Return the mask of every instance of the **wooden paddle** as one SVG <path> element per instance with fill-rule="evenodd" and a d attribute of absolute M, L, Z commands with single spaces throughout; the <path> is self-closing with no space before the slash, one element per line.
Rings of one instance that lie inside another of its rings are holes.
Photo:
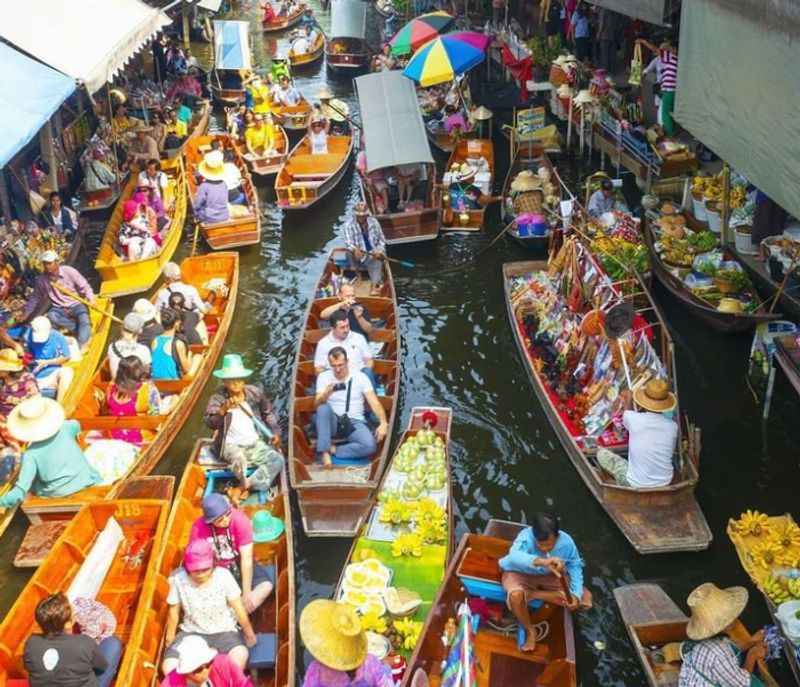
<path fill-rule="evenodd" d="M 384 254 L 378 257 L 383 260 L 394 263 L 399 264 L 404 267 L 411 268 L 416 268 L 416 263 L 409 261 L 402 260 L 390 257 Z"/>
<path fill-rule="evenodd" d="M 81 297 L 77 294 L 55 282 L 51 282 L 51 285 L 57 290 L 61 292 L 65 295 L 79 302 L 105 316 L 110 318 L 113 321 L 121 325 L 123 324 L 123 320 L 104 310 L 90 301 Z"/>

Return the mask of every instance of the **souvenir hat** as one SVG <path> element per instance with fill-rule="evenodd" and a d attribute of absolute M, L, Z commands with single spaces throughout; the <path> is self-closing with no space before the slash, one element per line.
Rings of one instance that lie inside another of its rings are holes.
<path fill-rule="evenodd" d="M 333 99 L 334 95 L 328 87 L 325 84 L 319 92 L 317 96 L 319 100 L 328 100 Z"/>
<path fill-rule="evenodd" d="M 177 280 L 181 278 L 181 269 L 176 263 L 172 262 L 167 262 L 162 269 L 162 274 L 166 279 Z"/>
<path fill-rule="evenodd" d="M 8 348 L 0 349 L 0 371 L 11 372 L 20 371 L 24 366 L 22 360 L 14 349 Z"/>
<path fill-rule="evenodd" d="M 470 114 L 470 116 L 473 120 L 480 121 L 485 121 L 491 119 L 493 116 L 493 112 L 485 106 L 481 105 L 473 110 Z"/>
<path fill-rule="evenodd" d="M 156 316 L 156 309 L 154 304 L 146 298 L 139 298 L 134 304 L 132 312 L 140 316 L 144 323 L 154 320 Z"/>
<path fill-rule="evenodd" d="M 213 181 L 223 181 L 225 176 L 224 167 L 224 157 L 221 150 L 213 150 L 205 154 L 205 155 L 198 167 L 199 173 L 206 179 Z"/>
<path fill-rule="evenodd" d="M 262 543 L 272 541 L 278 538 L 283 532 L 285 528 L 284 524 L 282 520 L 272 515 L 270 511 L 266 510 L 262 510 L 255 513 L 252 519 L 253 531 L 253 540 L 257 543 Z"/>
<path fill-rule="evenodd" d="M 650 379 L 644 386 L 637 389 L 634 393 L 634 399 L 637 404 L 643 408 L 652 412 L 659 413 L 671 410 L 676 406 L 677 403 L 675 395 L 669 391 L 669 387 L 666 381 L 661 379 Z"/>
<path fill-rule="evenodd" d="M 739 586 L 721 589 L 712 583 L 704 583 L 692 591 L 687 600 L 691 612 L 691 616 L 686 629 L 688 637 L 693 640 L 697 641 L 709 638 L 721 632 L 738 618 L 746 606 L 748 599 L 748 591 L 743 587 Z"/>
<path fill-rule="evenodd" d="M 237 354 L 226 354 L 223 358 L 222 367 L 212 373 L 217 379 L 241 379 L 249 377 L 253 371 L 244 366 L 241 355 Z"/>
<path fill-rule="evenodd" d="M 212 493 L 204 497 L 202 502 L 203 518 L 206 523 L 209 524 L 231 512 L 232 508 L 230 501 L 222 494 L 216 493 Z"/>
<path fill-rule="evenodd" d="M 530 170 L 523 170 L 517 174 L 510 187 L 512 191 L 519 192 L 538 190 L 540 190 L 542 185 L 542 180 Z"/>
<path fill-rule="evenodd" d="M 182 675 L 187 675 L 196 671 L 201 667 L 211 662 L 217 656 L 218 651 L 210 647 L 204 638 L 198 635 L 190 635 L 183 638 L 177 647 L 178 657 L 178 665 L 176 669 L 177 674 Z"/>
<path fill-rule="evenodd" d="M 8 416 L 7 425 L 12 436 L 19 441 L 28 442 L 37 442 L 46 440 L 57 434 L 63 423 L 65 416 L 63 407 L 54 400 L 37 395 L 23 401 L 14 408 Z"/>
<path fill-rule="evenodd" d="M 719 312 L 730 314 L 739 314 L 743 312 L 743 307 L 741 302 L 735 298 L 722 298 L 717 308 Z"/>
<path fill-rule="evenodd" d="M 41 254 L 40 259 L 42 263 L 51 263 L 59 261 L 59 257 L 55 250 L 46 250 Z"/>
<path fill-rule="evenodd" d="M 134 312 L 130 312 L 123 318 L 123 330 L 132 334 L 138 335 L 142 332 L 144 325 L 144 319 L 138 314 Z"/>
<path fill-rule="evenodd" d="M 206 570 L 214 567 L 215 557 L 214 551 L 211 544 L 204 538 L 196 538 L 189 543 L 184 552 L 183 565 L 187 572 L 192 572 L 200 570 Z"/>
<path fill-rule="evenodd" d="M 303 609 L 300 619 L 300 634 L 305 647 L 314 658 L 327 667 L 340 671 L 354 670 L 363 663 L 367 654 L 367 638 L 357 614 L 350 606 L 330 600 L 317 599 L 312 601 Z"/>
<path fill-rule="evenodd" d="M 46 316 L 38 316 L 31 321 L 31 331 L 32 340 L 36 343 L 43 343 L 47 341 L 52 330 L 52 324 Z"/>

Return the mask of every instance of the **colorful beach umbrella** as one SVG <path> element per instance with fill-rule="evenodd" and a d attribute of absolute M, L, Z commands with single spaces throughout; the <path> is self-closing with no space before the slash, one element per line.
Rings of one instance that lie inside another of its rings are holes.
<path fill-rule="evenodd" d="M 446 34 L 432 40 L 419 49 L 412 57 L 403 73 L 424 87 L 431 86 L 453 80 L 457 76 L 462 74 L 483 61 L 485 57 L 485 50 L 481 49 L 450 34 Z"/>
<path fill-rule="evenodd" d="M 444 11 L 438 11 L 421 15 L 404 25 L 389 42 L 392 54 L 397 55 L 405 55 L 412 52 L 429 41 L 448 28 L 455 19 Z"/>
<path fill-rule="evenodd" d="M 484 34 L 472 31 L 455 31 L 444 34 L 444 37 L 456 39 L 469 44 L 476 48 L 485 52 L 491 42 L 492 38 Z"/>

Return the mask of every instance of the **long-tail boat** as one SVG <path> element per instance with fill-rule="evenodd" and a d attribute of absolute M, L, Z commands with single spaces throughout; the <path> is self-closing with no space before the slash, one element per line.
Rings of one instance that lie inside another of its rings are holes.
<path fill-rule="evenodd" d="M 325 47 L 326 65 L 331 75 L 351 77 L 367 69 L 369 62 L 369 53 L 365 38 L 366 32 L 366 19 L 368 3 L 363 0 L 333 0 L 331 7 L 331 27 Z"/>
<path fill-rule="evenodd" d="M 307 535 L 332 537 L 355 536 L 367 518 L 388 456 L 391 431 L 394 424 L 400 381 L 400 342 L 396 294 L 389 265 L 384 264 L 385 278 L 380 296 L 370 296 L 370 284 L 365 272 L 359 271 L 354 284 L 358 301 L 381 326 L 371 333 L 370 342 L 381 346 L 374 358 L 373 370 L 381 383 L 376 393 L 386 413 L 388 425 L 387 436 L 378 444 L 375 455 L 363 466 L 334 466 L 327 470 L 318 462 L 314 442 L 308 432 L 314 410 L 315 383 L 314 354 L 318 341 L 328 333 L 327 323 L 320 318 L 320 312 L 338 301 L 338 287 L 348 275 L 345 249 L 335 249 L 326 263 L 306 313 L 305 322 L 296 353 L 290 402 L 290 419 L 288 457 L 288 470 L 292 487 L 296 491 L 303 527 Z"/>
<path fill-rule="evenodd" d="M 283 31 L 294 26 L 300 22 L 306 9 L 305 3 L 299 3 L 291 8 L 290 12 L 284 15 L 280 15 L 276 14 L 274 18 L 268 22 L 262 22 L 262 29 L 264 33 L 273 33 Z M 274 3 L 270 3 L 276 6 L 280 7 Z"/>
<path fill-rule="evenodd" d="M 493 144 L 490 139 L 462 139 L 455 146 L 448 161 L 445 174 L 449 181 L 442 194 L 442 231 L 448 230 L 466 232 L 481 231 L 484 227 L 485 215 L 488 205 L 496 199 L 492 195 L 492 187 L 494 179 L 494 155 Z M 488 193 L 481 191 L 477 201 L 479 206 L 473 209 L 465 204 L 463 207 L 454 207 L 452 202 L 453 192 L 457 187 L 463 192 L 473 187 L 486 186 Z M 485 159 L 489 166 L 483 174 L 489 174 L 487 179 L 480 178 L 474 167 L 470 166 L 469 172 L 463 174 L 459 169 L 469 160 L 480 160 Z"/>

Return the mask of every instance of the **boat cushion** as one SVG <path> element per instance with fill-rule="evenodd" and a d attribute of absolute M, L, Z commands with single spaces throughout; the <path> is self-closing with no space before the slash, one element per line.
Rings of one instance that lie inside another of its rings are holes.
<path fill-rule="evenodd" d="M 276 655 L 276 635 L 273 633 L 256 633 L 257 642 L 255 646 L 249 649 L 248 669 L 269 669 L 274 668 Z"/>

